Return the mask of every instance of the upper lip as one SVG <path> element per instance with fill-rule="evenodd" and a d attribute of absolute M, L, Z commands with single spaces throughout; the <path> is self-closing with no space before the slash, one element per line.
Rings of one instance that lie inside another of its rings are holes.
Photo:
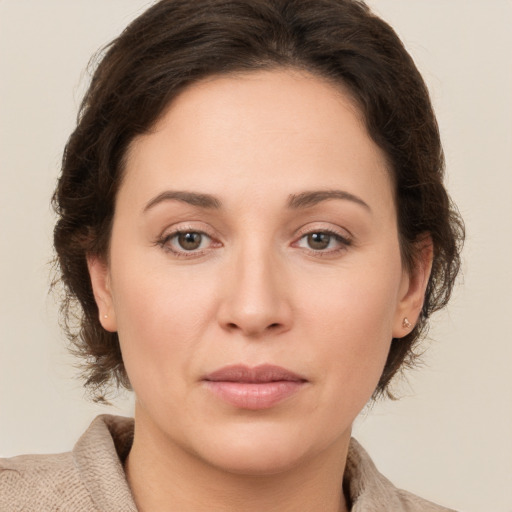
<path fill-rule="evenodd" d="M 230 382 L 253 383 L 263 383 L 283 381 L 302 382 L 308 380 L 297 374 L 279 366 L 264 364 L 253 367 L 238 364 L 223 367 L 205 376 L 203 380 L 214 382 Z"/>

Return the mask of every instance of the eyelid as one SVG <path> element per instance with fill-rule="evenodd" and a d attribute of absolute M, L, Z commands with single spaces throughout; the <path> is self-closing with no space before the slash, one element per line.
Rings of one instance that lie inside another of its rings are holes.
<path fill-rule="evenodd" d="M 190 258 L 204 255 L 212 248 L 216 248 L 222 246 L 222 245 L 208 229 L 193 227 L 190 223 L 180 225 L 179 223 L 165 228 L 157 238 L 155 241 L 155 245 L 159 245 L 162 249 L 176 257 Z M 176 236 L 185 233 L 197 233 L 210 239 L 209 247 L 192 251 L 178 250 L 170 246 L 169 241 Z"/>
<path fill-rule="evenodd" d="M 321 250 L 304 247 L 298 247 L 302 250 L 316 257 L 324 257 L 335 256 L 342 252 L 345 252 L 353 243 L 353 236 L 348 230 L 337 227 L 321 225 L 314 223 L 302 227 L 298 230 L 291 245 L 296 247 L 304 237 L 314 233 L 323 233 L 336 238 L 339 243 L 339 247 L 332 249 Z"/>
<path fill-rule="evenodd" d="M 306 235 L 314 233 L 325 233 L 333 235 L 338 237 L 343 240 L 347 243 L 353 243 L 353 236 L 351 232 L 344 228 L 338 227 L 331 224 L 328 225 L 316 223 L 309 223 L 302 227 L 298 229 L 295 235 L 295 239 L 299 239 Z"/>
<path fill-rule="evenodd" d="M 206 235 L 211 238 L 215 238 L 215 236 L 212 229 L 207 226 L 205 226 L 203 222 L 187 221 L 182 221 L 167 226 L 162 230 L 158 236 L 159 239 L 174 235 L 178 233 L 182 233 L 191 232 L 200 233 Z"/>

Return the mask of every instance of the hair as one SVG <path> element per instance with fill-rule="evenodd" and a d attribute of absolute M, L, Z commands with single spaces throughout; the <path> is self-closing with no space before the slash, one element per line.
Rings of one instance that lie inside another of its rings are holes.
<path fill-rule="evenodd" d="M 444 159 L 438 128 L 426 86 L 412 59 L 391 27 L 372 13 L 362 1 L 352 0 L 160 0 L 136 19 L 106 48 L 81 105 L 76 128 L 67 142 L 53 204 L 58 217 L 54 232 L 58 279 L 63 285 L 61 308 L 64 328 L 74 351 L 85 358 L 84 368 L 85 384 L 99 401 L 112 384 L 131 388 L 123 363 L 117 333 L 108 332 L 101 326 L 87 266 L 87 255 L 94 255 L 107 260 L 116 197 L 123 175 L 123 160 L 134 137 L 149 131 L 173 99 L 186 87 L 208 76 L 284 68 L 306 71 L 348 91 L 357 104 L 364 118 L 369 135 L 387 156 L 394 186 L 401 253 L 404 266 L 411 269 L 421 249 L 418 241 L 430 234 L 433 245 L 433 264 L 421 314 L 413 330 L 403 338 L 392 341 L 386 364 L 374 395 L 389 394 L 389 382 L 399 370 L 414 365 L 418 357 L 418 343 L 426 331 L 428 317 L 448 302 L 460 264 L 460 252 L 464 235 L 463 224 L 443 185 Z"/>

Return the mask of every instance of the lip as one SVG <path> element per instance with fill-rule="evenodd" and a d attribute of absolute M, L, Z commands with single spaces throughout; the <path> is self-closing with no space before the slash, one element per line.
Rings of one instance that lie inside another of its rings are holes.
<path fill-rule="evenodd" d="M 297 374 L 279 366 L 265 364 L 254 367 L 249 367 L 245 365 L 232 365 L 221 368 L 207 375 L 202 379 L 207 389 L 219 398 L 233 406 L 243 409 L 254 410 L 268 409 L 297 393 L 307 383 L 307 379 Z"/>

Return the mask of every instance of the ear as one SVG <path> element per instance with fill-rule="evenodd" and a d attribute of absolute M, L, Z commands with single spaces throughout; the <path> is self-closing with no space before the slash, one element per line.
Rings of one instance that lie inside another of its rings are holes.
<path fill-rule="evenodd" d="M 426 234 L 419 239 L 415 244 L 415 257 L 412 268 L 404 271 L 399 294 L 399 301 L 396 312 L 393 328 L 393 338 L 401 338 L 408 334 L 413 329 L 417 322 L 424 302 L 426 288 L 429 281 L 432 266 L 434 249 L 432 239 L 430 235 Z"/>
<path fill-rule="evenodd" d="M 110 280 L 110 274 L 108 266 L 100 257 L 92 255 L 87 255 L 87 263 L 93 291 L 99 314 L 99 320 L 104 329 L 110 332 L 117 332 L 117 325 L 115 311 L 113 305 L 113 301 Z"/>

